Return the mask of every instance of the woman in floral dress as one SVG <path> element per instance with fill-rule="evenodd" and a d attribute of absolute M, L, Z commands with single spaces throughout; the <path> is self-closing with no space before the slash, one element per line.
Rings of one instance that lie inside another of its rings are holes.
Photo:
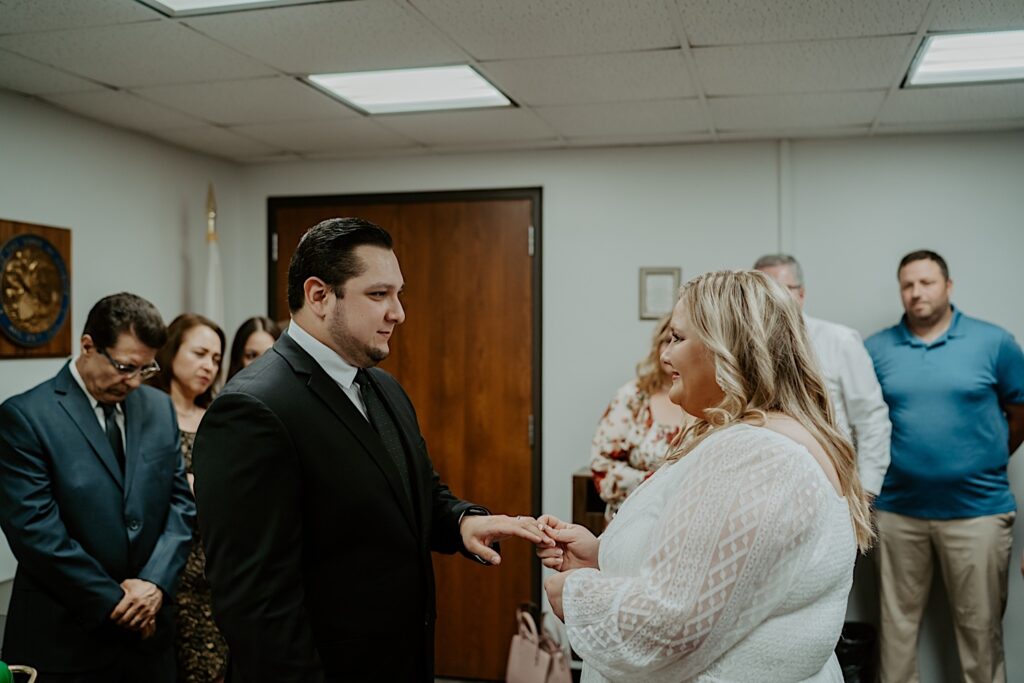
<path fill-rule="evenodd" d="M 629 494 L 658 468 L 670 450 L 672 444 L 687 422 L 686 414 L 669 400 L 668 392 L 672 379 L 671 369 L 661 361 L 660 357 L 670 338 L 668 314 L 656 326 L 649 355 L 637 365 L 637 376 L 619 388 L 600 420 L 592 445 L 590 466 L 598 493 L 606 505 L 605 517 L 609 522 Z"/>

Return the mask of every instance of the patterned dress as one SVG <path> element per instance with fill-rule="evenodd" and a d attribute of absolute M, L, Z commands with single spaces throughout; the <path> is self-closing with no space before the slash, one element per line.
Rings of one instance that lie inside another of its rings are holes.
<path fill-rule="evenodd" d="M 225 676 L 227 645 L 214 622 L 212 614 L 210 587 L 205 575 L 205 557 L 197 528 L 192 539 L 192 548 L 182 575 L 177 595 L 176 653 L 179 683 L 209 683 Z M 192 450 L 195 433 L 181 431 L 181 442 L 186 472 L 192 473 Z"/>
<path fill-rule="evenodd" d="M 649 395 L 639 390 L 634 380 L 619 388 L 600 421 L 592 445 L 591 468 L 598 493 L 607 505 L 605 517 L 610 521 L 628 495 L 659 467 L 669 452 L 672 444 L 681 431 L 682 424 L 668 425 L 656 422 L 652 413 Z"/>

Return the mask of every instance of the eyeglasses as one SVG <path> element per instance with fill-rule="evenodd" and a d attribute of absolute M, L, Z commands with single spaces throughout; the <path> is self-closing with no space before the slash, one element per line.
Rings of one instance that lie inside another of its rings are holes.
<path fill-rule="evenodd" d="M 111 357 L 105 349 L 99 352 L 107 359 L 117 372 L 127 379 L 131 379 L 138 375 L 143 380 L 149 379 L 160 372 L 160 365 L 155 361 L 142 367 L 134 365 L 122 364 Z"/>

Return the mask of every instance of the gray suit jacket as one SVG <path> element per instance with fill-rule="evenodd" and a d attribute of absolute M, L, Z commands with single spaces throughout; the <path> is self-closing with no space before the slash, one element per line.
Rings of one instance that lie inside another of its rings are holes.
<path fill-rule="evenodd" d="M 0 405 L 0 525 L 18 562 L 4 640 L 3 659 L 52 672 L 84 671 L 112 664 L 126 648 L 145 651 L 169 647 L 173 639 L 169 604 L 189 552 L 196 509 L 185 476 L 174 409 L 167 394 L 143 385 L 125 399 L 126 467 L 123 475 L 88 399 L 66 365 L 55 377 Z M 165 594 L 156 636 L 146 641 L 109 621 L 109 614 L 124 595 L 119 583 L 127 578 L 145 579 L 159 586 Z"/>

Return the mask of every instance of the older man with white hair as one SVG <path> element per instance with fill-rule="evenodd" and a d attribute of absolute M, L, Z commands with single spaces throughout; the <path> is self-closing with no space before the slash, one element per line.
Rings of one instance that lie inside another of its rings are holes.
<path fill-rule="evenodd" d="M 891 427 L 888 410 L 870 357 L 859 334 L 852 328 L 804 315 L 806 328 L 828 386 L 838 425 L 856 445 L 858 470 L 863 488 L 872 498 L 879 494 L 890 460 L 890 443 Z M 793 256 L 786 254 L 769 254 L 758 259 L 753 268 L 765 273 L 784 286 L 803 309 L 805 297 L 805 288 L 802 267 Z"/>

